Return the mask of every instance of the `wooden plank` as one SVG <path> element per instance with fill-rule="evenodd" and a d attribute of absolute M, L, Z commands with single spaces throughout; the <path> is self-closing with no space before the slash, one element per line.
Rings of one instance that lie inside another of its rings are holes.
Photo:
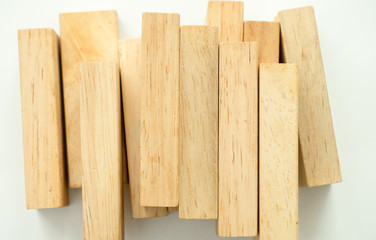
<path fill-rule="evenodd" d="M 68 206 L 68 198 L 67 185 L 65 175 L 65 160 L 61 92 L 61 88 L 59 62 L 59 54 L 58 47 L 59 41 L 58 37 L 53 29 L 27 29 L 18 31 L 21 94 L 22 112 L 25 177 L 26 197 L 26 204 L 28 209 L 52 208 Z"/>
<path fill-rule="evenodd" d="M 188 219 L 217 219 L 218 199 L 218 96 L 218 28 L 213 26 L 181 26 L 180 51 L 180 166 L 180 178 L 179 185 L 180 195 L 179 218 Z"/>
<path fill-rule="evenodd" d="M 208 11 L 207 24 L 213 26 L 219 27 L 219 42 L 243 42 L 243 26 L 244 4 L 242 1 L 209 1 L 208 6 Z"/>
<path fill-rule="evenodd" d="M 259 214 L 260 220 L 259 227 L 260 231 L 259 240 L 298 240 L 298 97 L 297 68 L 296 64 L 277 64 L 260 64 L 260 126 L 259 130 L 260 138 L 259 184 L 260 189 L 259 208 Z"/>
<path fill-rule="evenodd" d="M 80 119 L 79 108 L 80 99 L 79 94 L 80 82 L 79 63 L 91 61 L 109 61 L 118 63 L 118 23 L 116 11 L 99 11 L 97 12 L 65 13 L 60 15 L 61 49 L 64 97 L 65 119 L 66 130 L 67 150 L 69 183 L 70 187 L 75 188 L 81 187 L 82 174 L 80 128 Z"/>
<path fill-rule="evenodd" d="M 179 38 L 180 18 L 179 14 L 148 13 L 144 13 L 142 17 L 142 33 L 141 56 L 142 81 L 141 106 L 141 159 L 141 206 L 168 207 L 175 207 L 179 205 L 178 198 L 179 191 L 178 176 L 178 164 L 179 150 L 178 146 L 179 110 Z"/>
<path fill-rule="evenodd" d="M 145 207 L 140 206 L 140 124 L 140 107 L 141 81 L 141 38 L 136 38 L 134 39 L 124 39 L 119 41 L 119 49 L 120 63 L 121 79 L 125 126 L 126 134 L 126 143 L 128 159 L 129 179 L 131 197 L 132 217 L 135 218 L 147 218 L 152 217 L 167 216 L 167 208 Z"/>
<path fill-rule="evenodd" d="M 179 207 L 168 207 L 168 212 L 171 213 L 169 212 L 174 212 L 179 211 Z"/>
<path fill-rule="evenodd" d="M 82 183 L 84 239 L 122 239 L 123 233 L 123 197 L 121 143 L 121 117 L 120 94 L 120 82 L 117 64 L 112 62 L 89 62 L 91 63 L 80 63 L 81 82 L 80 93 L 81 137 L 83 176 Z"/>
<path fill-rule="evenodd" d="M 257 43 L 220 43 L 219 64 L 219 199 L 218 222 L 218 235 L 224 237 L 247 236 L 254 236 L 257 234 L 258 180 L 258 56 Z"/>
<path fill-rule="evenodd" d="M 288 63 L 294 63 L 298 64 L 299 81 L 299 140 L 301 156 L 300 161 L 299 179 L 300 185 L 311 187 L 334 183 L 341 182 L 342 178 L 338 156 L 334 131 L 325 76 L 318 35 L 313 7 L 305 7 L 289 10 L 281 11 L 275 20 L 280 21 L 282 41 L 281 44 L 283 62 Z"/>
<path fill-rule="evenodd" d="M 244 42 L 257 42 L 259 50 L 259 63 L 279 63 L 280 41 L 280 29 L 279 22 L 273 22 L 251 21 L 244 21 Z"/>

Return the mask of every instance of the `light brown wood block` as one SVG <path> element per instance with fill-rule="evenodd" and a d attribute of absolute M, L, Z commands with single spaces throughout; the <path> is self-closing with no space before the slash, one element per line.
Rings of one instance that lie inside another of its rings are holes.
<path fill-rule="evenodd" d="M 69 183 L 70 187 L 75 188 L 81 187 L 82 173 L 80 127 L 80 94 L 80 80 L 79 63 L 91 61 L 109 61 L 118 63 L 118 23 L 116 11 L 100 11 L 96 12 L 65 13 L 60 15 L 61 49 L 63 84 L 65 118 Z"/>
<path fill-rule="evenodd" d="M 174 212 L 179 211 L 179 207 L 168 207 L 168 212 Z"/>
<path fill-rule="evenodd" d="M 298 240 L 298 92 L 297 69 L 296 64 L 277 64 L 260 64 L 260 126 L 259 130 L 260 138 L 259 181 L 259 215 L 260 219 L 259 226 L 260 231 L 259 236 L 260 240 Z"/>
<path fill-rule="evenodd" d="M 83 217 L 84 239 L 123 239 L 123 197 L 121 143 L 121 117 L 120 94 L 120 84 L 118 68 L 116 62 L 88 62 L 79 64 L 81 84 L 80 90 L 81 138 L 83 175 L 82 179 Z"/>
<path fill-rule="evenodd" d="M 325 76 L 315 18 L 313 7 L 304 7 L 280 12 L 275 20 L 280 21 L 281 31 L 281 53 L 283 62 L 288 63 L 294 63 L 298 64 L 299 83 L 299 132 L 300 158 L 299 181 L 300 185 L 310 187 L 341 182 L 342 178 L 338 156 L 334 131 Z"/>
<path fill-rule="evenodd" d="M 247 236 L 253 236 L 257 235 L 258 193 L 258 56 L 257 43 L 220 43 L 219 62 L 219 199 L 218 222 L 218 235 L 224 237 Z"/>
<path fill-rule="evenodd" d="M 250 21 L 244 21 L 244 42 L 257 42 L 259 50 L 259 63 L 279 63 L 280 41 L 280 29 L 279 22 L 272 22 Z"/>
<path fill-rule="evenodd" d="M 141 143 L 140 147 L 141 155 L 141 178 L 140 182 L 141 190 L 141 206 L 162 207 L 174 207 L 178 206 L 179 185 L 178 181 L 179 135 L 179 41 L 180 19 L 179 14 L 150 13 L 143 13 L 142 20 L 141 65 L 142 77 L 141 108 Z"/>
<path fill-rule="evenodd" d="M 54 208 L 68 205 L 68 198 L 67 185 L 65 175 L 65 157 L 61 91 L 61 87 L 59 63 L 58 37 L 53 29 L 27 29 L 18 31 L 21 96 L 22 109 L 23 139 L 26 195 L 26 204 L 28 209 Z"/>
<path fill-rule="evenodd" d="M 119 49 L 120 63 L 121 79 L 123 103 L 126 137 L 126 142 L 128 159 L 129 179 L 131 197 L 132 217 L 135 218 L 147 218 L 152 217 L 167 216 L 167 208 L 163 207 L 159 208 L 155 207 L 144 207 L 140 206 L 140 130 L 140 109 L 141 79 L 141 38 L 136 38 L 134 39 L 124 39 L 119 41 Z"/>
<path fill-rule="evenodd" d="M 208 5 L 208 9 L 207 24 L 213 26 L 219 27 L 219 42 L 243 42 L 243 26 L 244 4 L 242 1 L 209 1 Z"/>
<path fill-rule="evenodd" d="M 179 218 L 188 219 L 217 219 L 218 203 L 218 101 L 218 28 L 213 26 L 181 26 L 180 50 L 180 155 L 179 208 Z"/>

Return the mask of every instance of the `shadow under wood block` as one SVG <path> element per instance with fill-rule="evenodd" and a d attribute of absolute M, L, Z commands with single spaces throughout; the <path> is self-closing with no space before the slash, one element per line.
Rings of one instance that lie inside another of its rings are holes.
<path fill-rule="evenodd" d="M 257 222 L 258 192 L 258 56 L 257 43 L 221 43 L 219 49 L 219 197 L 218 220 L 218 235 L 222 237 L 251 236 L 255 236 L 257 232 L 258 220 Z"/>
<path fill-rule="evenodd" d="M 297 68 L 296 64 L 260 64 L 260 107 L 259 116 L 260 122 L 259 135 L 260 146 L 259 173 L 259 234 L 258 239 L 263 240 L 298 240 L 298 93 Z"/>
<path fill-rule="evenodd" d="M 179 218 L 188 219 L 217 219 L 218 203 L 218 118 L 218 28 L 213 26 L 181 26 L 180 51 L 180 134 L 179 138 L 180 144 L 180 160 L 179 165 L 180 169 L 179 192 Z"/>
<path fill-rule="evenodd" d="M 149 13 L 143 13 L 142 20 L 141 67 L 142 74 L 141 111 L 141 143 L 140 147 L 141 155 L 141 176 L 140 180 L 141 192 L 140 200 L 141 206 L 158 207 L 175 207 L 179 205 L 178 197 L 179 191 L 178 175 L 179 141 L 178 137 L 179 133 L 179 38 L 180 18 L 179 14 Z"/>
<path fill-rule="evenodd" d="M 23 138 L 25 173 L 26 201 L 28 209 L 54 208 L 68 206 L 68 197 L 65 168 L 65 157 L 62 109 L 61 86 L 59 64 L 59 39 L 53 29 L 26 29 L 18 31 L 20 74 L 22 108 Z"/>
<path fill-rule="evenodd" d="M 304 7 L 295 9 L 282 11 L 277 14 L 276 21 L 280 21 L 281 31 L 281 55 L 283 63 L 294 63 L 298 64 L 299 84 L 299 140 L 301 156 L 300 160 L 299 179 L 300 185 L 310 187 L 341 182 L 342 179 L 335 138 L 328 95 L 317 29 L 313 7 Z"/>
<path fill-rule="evenodd" d="M 64 96 L 65 117 L 66 131 L 69 184 L 71 188 L 77 188 L 81 187 L 82 173 L 80 129 L 80 99 L 79 94 L 80 90 L 80 81 L 79 62 L 108 61 L 118 63 L 118 20 L 116 11 L 98 11 L 96 12 L 89 12 L 67 13 L 60 14 L 61 50 Z"/>
<path fill-rule="evenodd" d="M 82 163 L 83 169 L 82 185 L 83 203 L 83 217 L 84 239 L 122 239 L 123 235 L 123 195 L 121 145 L 121 117 L 120 94 L 120 82 L 117 64 L 110 62 L 93 62 L 89 63 L 80 63 L 81 78 L 80 97 Z"/>
<path fill-rule="evenodd" d="M 119 49 L 120 63 L 121 79 L 123 103 L 125 120 L 124 122 L 126 133 L 126 143 L 128 159 L 129 179 L 129 183 L 131 196 L 132 216 L 134 218 L 147 218 L 152 217 L 167 216 L 167 207 L 142 207 L 140 204 L 140 134 L 141 130 L 140 113 L 140 99 L 142 79 L 141 78 L 141 38 L 136 38 L 134 39 L 124 39 L 119 41 Z"/>

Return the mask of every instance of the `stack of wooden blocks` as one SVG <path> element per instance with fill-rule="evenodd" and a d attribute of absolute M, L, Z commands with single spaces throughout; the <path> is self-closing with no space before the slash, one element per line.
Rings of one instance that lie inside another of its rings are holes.
<path fill-rule="evenodd" d="M 133 218 L 163 217 L 171 211 L 179 211 L 179 219 L 217 219 L 217 234 L 224 237 L 255 236 L 262 240 L 298 240 L 298 185 L 311 187 L 341 182 L 341 175 L 314 12 L 312 6 L 281 11 L 273 22 L 243 21 L 243 2 L 225 1 L 210 1 L 208 7 L 208 24 L 204 26 L 180 26 L 180 14 L 146 13 L 142 15 L 142 38 L 118 40 L 118 20 L 116 11 L 65 13 L 60 15 L 60 41 L 53 29 L 33 29 L 19 30 L 19 46 L 27 209 L 64 207 L 68 205 L 67 175 L 70 188 L 82 188 L 84 239 L 123 239 L 123 183 L 129 183 Z"/>

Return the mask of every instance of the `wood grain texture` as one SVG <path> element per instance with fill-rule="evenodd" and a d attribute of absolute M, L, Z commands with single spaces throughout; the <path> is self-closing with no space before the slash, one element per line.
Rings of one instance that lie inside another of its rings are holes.
<path fill-rule="evenodd" d="M 188 219 L 217 219 L 218 203 L 218 104 L 218 28 L 213 26 L 181 26 L 180 51 L 180 152 L 179 210 L 179 218 Z"/>
<path fill-rule="evenodd" d="M 180 18 L 179 14 L 148 13 L 144 13 L 142 17 L 142 31 L 141 58 L 142 80 L 141 107 L 141 178 L 140 182 L 141 190 L 141 206 L 166 207 L 175 207 L 179 205 L 178 198 L 179 193 L 178 174 L 179 142 L 178 138 L 179 134 L 179 38 Z"/>
<path fill-rule="evenodd" d="M 124 39 L 119 41 L 119 51 L 122 91 L 126 136 L 126 143 L 128 159 L 129 179 L 131 197 L 132 217 L 135 218 L 147 218 L 152 217 L 167 216 L 167 208 L 163 207 L 159 208 L 155 207 L 142 207 L 140 204 L 140 127 L 140 109 L 141 79 L 141 38 L 136 38 L 134 39 Z"/>
<path fill-rule="evenodd" d="M 300 162 L 299 179 L 300 185 L 311 187 L 334 183 L 341 182 L 342 178 L 338 156 L 336 143 L 332 119 L 325 76 L 318 35 L 313 7 L 304 7 L 296 9 L 281 11 L 275 20 L 280 21 L 281 29 L 281 37 L 282 61 L 286 63 L 294 63 L 298 64 L 299 83 L 299 128 Z"/>
<path fill-rule="evenodd" d="M 25 177 L 26 203 L 28 209 L 34 209 L 62 207 L 68 205 L 68 198 L 67 185 L 65 175 L 65 157 L 61 89 L 59 62 L 59 50 L 58 52 L 59 41 L 58 37 L 53 29 L 25 29 L 18 32 L 21 96 L 22 112 L 23 138 Z"/>
<path fill-rule="evenodd" d="M 259 214 L 260 220 L 259 227 L 260 231 L 259 240 L 298 240 L 298 92 L 297 69 L 296 64 L 260 64 L 260 129 L 259 127 L 260 141 L 259 178 L 260 195 L 259 202 Z"/>
<path fill-rule="evenodd" d="M 257 43 L 220 43 L 219 64 L 219 199 L 218 222 L 218 235 L 224 237 L 247 236 L 254 236 L 257 234 L 258 180 L 258 56 Z"/>
<path fill-rule="evenodd" d="M 242 1 L 209 1 L 208 5 L 208 9 L 207 24 L 213 26 L 219 27 L 219 42 L 243 42 L 243 26 L 244 4 Z"/>
<path fill-rule="evenodd" d="M 272 22 L 250 21 L 244 21 L 244 42 L 257 42 L 259 51 L 259 63 L 279 63 L 280 41 L 280 29 L 279 22 Z"/>
<path fill-rule="evenodd" d="M 84 239 L 123 239 L 123 197 L 121 143 L 121 117 L 120 94 L 120 82 L 117 64 L 112 62 L 87 62 L 85 63 L 80 63 L 81 85 L 80 90 L 81 138 L 83 175 L 82 179 L 83 217 Z"/>
<path fill-rule="evenodd" d="M 91 61 L 109 61 L 118 63 L 118 23 L 116 11 L 99 11 L 97 12 L 65 13 L 60 15 L 61 50 L 64 96 L 65 120 L 66 127 L 67 153 L 68 162 L 69 182 L 70 187 L 75 188 L 81 187 L 82 171 L 80 137 L 80 105 L 79 107 L 80 99 L 80 82 L 79 63 Z"/>

